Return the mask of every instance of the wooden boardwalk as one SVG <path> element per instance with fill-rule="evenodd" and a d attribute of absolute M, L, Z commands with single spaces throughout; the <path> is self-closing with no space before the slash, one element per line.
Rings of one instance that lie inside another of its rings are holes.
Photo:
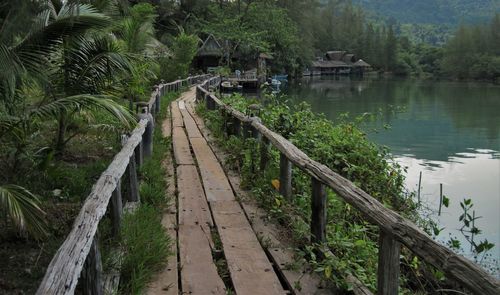
<path fill-rule="evenodd" d="M 173 250 L 177 257 L 171 257 L 168 265 L 149 286 L 147 294 L 228 294 L 229 288 L 234 293 L 241 295 L 268 294 L 325 294 L 319 289 L 314 287 L 315 280 L 311 279 L 309 274 L 295 273 L 295 279 L 303 275 L 306 279 L 303 285 L 306 292 L 294 292 L 291 287 L 295 282 L 286 282 L 282 271 L 276 265 L 276 257 L 272 257 L 261 245 L 258 237 L 253 229 L 255 212 L 249 214 L 252 225 L 247 214 L 235 197 L 234 184 L 234 177 L 230 180 L 223 169 L 218 158 L 207 139 L 207 132 L 202 121 L 194 111 L 195 92 L 193 87 L 179 99 L 171 104 L 171 120 L 165 120 L 162 129 L 165 136 L 172 136 L 174 163 L 166 163 L 172 183 L 176 183 L 176 191 L 177 199 L 166 214 L 164 227 L 175 240 L 177 246 Z M 226 261 L 226 265 L 215 265 L 221 254 Z M 291 256 L 292 251 L 281 248 L 274 253 L 282 255 L 283 250 Z M 229 279 L 220 277 L 225 271 L 229 273 Z M 280 267 L 294 260 L 290 257 L 287 262 L 282 262 Z M 177 219 L 171 216 L 177 212 Z M 215 250 L 222 247 L 222 253 Z M 261 227 L 258 231 L 266 230 Z M 174 227 L 177 231 L 171 232 Z"/>

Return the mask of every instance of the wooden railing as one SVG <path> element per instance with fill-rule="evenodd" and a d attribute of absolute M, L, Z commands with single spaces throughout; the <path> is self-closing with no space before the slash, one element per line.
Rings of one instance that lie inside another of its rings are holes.
<path fill-rule="evenodd" d="M 260 139 L 261 151 L 261 160 L 267 158 L 267 146 L 270 144 L 280 151 L 280 193 L 288 200 L 292 200 L 292 164 L 311 176 L 312 195 L 311 200 L 311 221 L 310 225 L 311 241 L 315 243 L 322 243 L 326 241 L 327 205 L 326 201 L 327 197 L 325 187 L 329 187 L 346 202 L 361 212 L 366 219 L 380 228 L 379 242 L 379 250 L 377 283 L 377 294 L 386 295 L 398 294 L 401 244 L 425 261 L 443 272 L 445 276 L 454 280 L 461 285 L 476 294 L 500 294 L 500 282 L 473 262 L 439 244 L 413 223 L 392 210 L 385 207 L 381 203 L 348 180 L 336 173 L 326 166 L 313 160 L 289 141 L 262 124 L 259 118 L 247 116 L 232 107 L 225 104 L 209 91 L 209 86 L 218 84 L 221 78 L 213 77 L 197 87 L 197 101 L 205 101 L 207 109 L 212 110 L 219 109 L 233 121 L 233 127 L 232 134 L 240 135 L 243 128 L 243 136 L 252 136 Z M 267 161 L 263 160 L 260 169 L 265 169 Z"/>
<path fill-rule="evenodd" d="M 48 267 L 36 294 L 73 294 L 81 276 L 83 280 L 81 283 L 84 294 L 103 294 L 106 282 L 103 278 L 97 231 L 99 223 L 108 210 L 110 214 L 113 236 L 117 238 L 120 230 L 123 208 L 135 208 L 140 200 L 137 173 L 137 169 L 142 163 L 143 157 L 151 156 L 153 145 L 153 115 L 160 111 L 160 97 L 168 92 L 180 90 L 182 86 L 188 86 L 206 79 L 209 75 L 201 75 L 156 86 L 149 101 L 138 106 L 144 106 L 137 115 L 139 120 L 137 127 L 128 135 L 122 135 L 122 148 L 94 185 L 75 220 L 72 230 L 56 253 Z M 126 199 L 127 203 L 123 206 L 121 183 L 124 174 L 126 174 L 128 186 Z M 110 283 L 116 286 L 108 286 L 107 289 L 116 289 L 119 280 L 112 279 Z"/>

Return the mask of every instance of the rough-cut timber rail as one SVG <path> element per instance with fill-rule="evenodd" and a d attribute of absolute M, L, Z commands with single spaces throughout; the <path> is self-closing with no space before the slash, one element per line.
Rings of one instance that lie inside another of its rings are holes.
<path fill-rule="evenodd" d="M 114 158 L 112 162 L 94 185 L 75 221 L 71 231 L 51 261 L 36 294 L 42 295 L 49 294 L 73 294 L 80 277 L 83 276 L 84 280 L 82 284 L 84 294 L 103 294 L 105 281 L 103 277 L 97 235 L 97 230 L 99 223 L 110 206 L 111 207 L 113 232 L 117 233 L 120 223 L 122 210 L 128 210 L 137 206 L 138 196 L 137 191 L 136 161 L 139 166 L 142 162 L 143 149 L 152 147 L 152 142 L 144 142 L 152 139 L 152 116 L 148 115 L 146 119 L 140 120 L 137 126 L 125 140 L 122 149 Z M 160 109 L 160 97 L 169 91 L 177 91 L 183 86 L 188 86 L 207 78 L 207 74 L 188 78 L 157 86 L 151 95 L 151 99 L 146 104 L 138 104 L 138 106 L 146 106 L 147 111 L 156 114 Z M 112 197 L 116 198 L 121 197 L 121 191 L 120 180 L 127 169 L 130 177 L 128 203 L 122 207 L 120 200 L 109 201 Z M 137 115 L 142 118 L 144 114 Z"/>
<path fill-rule="evenodd" d="M 399 259 L 393 258 L 398 256 L 400 243 L 427 262 L 439 269 L 446 275 L 476 294 L 500 294 L 500 281 L 490 275 L 476 264 L 436 242 L 414 224 L 397 213 L 385 207 L 381 203 L 348 180 L 333 171 L 326 166 L 313 160 L 291 143 L 280 135 L 272 131 L 262 124 L 258 118 L 247 116 L 230 106 L 226 105 L 213 94 L 209 92 L 209 85 L 219 78 L 215 77 L 198 86 L 196 96 L 198 101 L 204 100 L 208 109 L 221 109 L 226 114 L 240 122 L 238 125 L 250 125 L 256 135 L 266 139 L 285 157 L 297 167 L 309 174 L 314 179 L 313 183 L 317 181 L 331 188 L 345 201 L 361 212 L 366 219 L 380 227 L 379 251 L 378 294 L 397 294 L 399 279 Z M 316 234 L 325 230 L 326 217 L 322 222 L 316 223 L 310 231 Z M 313 200 L 313 206 L 321 202 L 317 200 Z M 313 217 L 320 212 L 311 212 Z M 321 197 L 321 193 L 314 197 Z M 322 212 L 326 211 L 324 207 Z"/>

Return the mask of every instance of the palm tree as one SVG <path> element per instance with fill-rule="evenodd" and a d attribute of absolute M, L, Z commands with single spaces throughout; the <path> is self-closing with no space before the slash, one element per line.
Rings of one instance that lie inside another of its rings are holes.
<path fill-rule="evenodd" d="M 76 116 L 95 111 L 105 112 L 120 122 L 124 127 L 129 127 L 134 120 L 130 113 L 113 99 L 113 85 L 123 72 L 131 70 L 129 60 L 112 35 L 107 30 L 113 22 L 111 18 L 99 12 L 90 5 L 52 0 L 46 2 L 46 7 L 35 18 L 26 34 L 22 35 L 5 36 L 3 31 L 0 40 L 0 139 L 2 147 L 0 158 L 6 160 L 4 147 L 13 146 L 14 174 L 16 165 L 27 151 L 27 137 L 31 136 L 41 123 L 56 119 L 58 123 L 55 144 L 56 151 L 62 152 L 65 145 L 74 135 L 66 136 L 67 126 Z M 36 236 L 43 232 L 43 212 L 39 206 L 39 199 L 27 190 L 19 186 L 11 184 L 0 184 L 0 208 L 3 217 L 9 218 L 19 230 L 28 232 Z M 41 97 L 28 102 L 22 89 L 35 85 L 42 93 Z M 6 18 L 1 18 L 0 29 L 16 15 L 7 14 Z M 13 183 L 14 179 L 1 175 L 3 183 Z"/>

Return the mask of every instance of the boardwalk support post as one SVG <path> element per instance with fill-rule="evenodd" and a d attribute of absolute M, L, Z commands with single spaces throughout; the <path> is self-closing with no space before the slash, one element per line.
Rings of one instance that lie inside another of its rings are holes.
<path fill-rule="evenodd" d="M 82 283 L 83 290 L 83 294 L 88 295 L 103 295 L 102 272 L 102 267 L 101 256 L 98 247 L 98 237 L 97 233 L 96 233 L 92 242 L 91 247 L 84 264 L 84 270 L 82 274 L 83 280 L 83 285 Z"/>
<path fill-rule="evenodd" d="M 314 243 L 322 243 L 326 241 L 326 232 L 327 212 L 326 207 L 327 201 L 327 197 L 326 188 L 324 184 L 315 178 L 311 177 L 312 188 L 311 207 L 311 241 Z"/>
<path fill-rule="evenodd" d="M 292 200 L 292 164 L 288 159 L 283 153 L 280 153 L 280 182 L 279 191 L 282 196 L 288 201 L 291 202 Z"/>
<path fill-rule="evenodd" d="M 400 250 L 401 246 L 399 242 L 395 240 L 391 234 L 387 233 L 380 229 L 379 240 L 378 274 L 377 278 L 378 282 L 377 287 L 377 295 L 397 295 L 398 293 L 400 267 L 399 262 Z"/>
<path fill-rule="evenodd" d="M 121 186 L 121 180 L 119 180 L 118 179 L 116 188 L 113 193 L 111 198 L 110 205 L 110 211 L 112 226 L 112 235 L 115 237 L 119 236 L 121 228 L 121 222 L 123 207 L 122 201 Z M 133 161 L 133 159 L 130 160 Z"/>

